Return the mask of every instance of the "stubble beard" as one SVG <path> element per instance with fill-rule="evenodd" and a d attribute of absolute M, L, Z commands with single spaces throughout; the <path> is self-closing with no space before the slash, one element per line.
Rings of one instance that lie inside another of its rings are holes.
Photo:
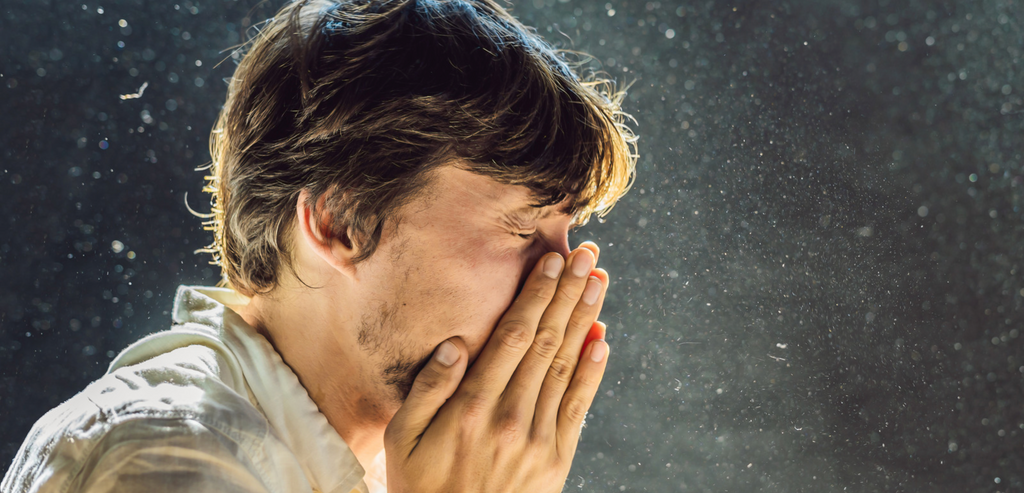
<path fill-rule="evenodd" d="M 361 320 L 357 340 L 360 348 L 372 356 L 380 357 L 384 363 L 378 365 L 380 378 L 389 392 L 388 400 L 395 406 L 400 406 L 406 399 L 418 374 L 429 361 L 430 355 L 418 357 L 406 353 L 397 340 L 401 330 L 397 309 L 400 303 L 381 302 L 374 316 L 368 315 Z"/>

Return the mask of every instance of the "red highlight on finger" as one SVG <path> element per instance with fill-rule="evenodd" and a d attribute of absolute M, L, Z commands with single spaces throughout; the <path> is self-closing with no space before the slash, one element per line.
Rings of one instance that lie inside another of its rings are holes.
<path fill-rule="evenodd" d="M 584 354 L 591 343 L 596 340 L 603 340 L 606 333 L 605 325 L 599 322 L 594 322 L 584 342 L 580 355 L 581 361 L 584 355 Z"/>

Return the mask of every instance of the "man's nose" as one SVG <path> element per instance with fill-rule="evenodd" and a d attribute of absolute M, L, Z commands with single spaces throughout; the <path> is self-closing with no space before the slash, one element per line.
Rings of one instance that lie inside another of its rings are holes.
<path fill-rule="evenodd" d="M 523 266 L 523 271 L 516 291 L 517 297 L 521 290 L 529 273 L 534 269 L 541 257 L 551 252 L 556 252 L 566 260 L 571 252 L 568 239 L 568 227 L 564 230 L 559 232 L 558 234 L 545 237 L 543 242 L 539 248 L 534 248 Z"/>
<path fill-rule="evenodd" d="M 567 258 L 571 251 L 568 239 L 568 231 L 567 229 L 563 232 L 559 232 L 559 234 L 549 240 L 546 245 L 548 249 L 541 255 L 551 252 L 555 252 L 559 254 L 564 258 Z"/>

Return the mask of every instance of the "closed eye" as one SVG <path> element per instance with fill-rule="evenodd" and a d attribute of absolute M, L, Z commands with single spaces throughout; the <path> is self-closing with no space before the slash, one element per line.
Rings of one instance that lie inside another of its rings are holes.
<path fill-rule="evenodd" d="M 536 231 L 528 233 L 516 233 L 517 236 L 524 239 L 530 239 L 534 237 L 536 233 Z"/>

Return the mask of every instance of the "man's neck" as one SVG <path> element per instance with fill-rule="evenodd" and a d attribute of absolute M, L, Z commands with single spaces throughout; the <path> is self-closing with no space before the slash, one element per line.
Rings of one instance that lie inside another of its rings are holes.
<path fill-rule="evenodd" d="M 377 454 L 383 449 L 383 437 L 390 415 L 367 382 L 374 382 L 373 369 L 364 367 L 351 331 L 338 337 L 337 331 L 344 325 L 336 313 L 322 313 L 320 306 L 338 306 L 307 298 L 319 296 L 306 291 L 300 298 L 298 291 L 282 286 L 275 290 L 273 299 L 258 295 L 243 307 L 233 307 L 245 321 L 266 337 L 288 366 L 293 370 L 313 401 L 353 452 L 363 467 L 368 470 Z M 352 339 L 348 345 L 341 341 L 347 336 Z"/>

